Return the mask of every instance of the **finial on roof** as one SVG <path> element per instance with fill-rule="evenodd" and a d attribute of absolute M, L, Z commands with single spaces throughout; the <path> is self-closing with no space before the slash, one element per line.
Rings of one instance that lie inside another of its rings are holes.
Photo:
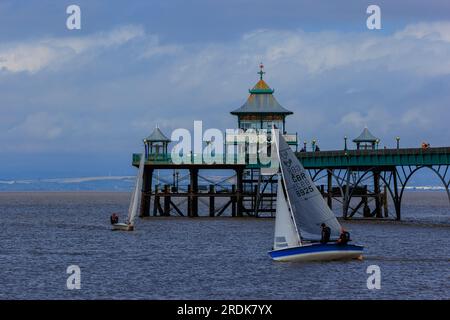
<path fill-rule="evenodd" d="M 262 62 L 261 62 L 259 66 L 260 70 L 258 73 L 260 76 L 260 80 L 264 79 L 263 78 L 263 76 L 265 73 L 263 70 L 264 66 Z"/>

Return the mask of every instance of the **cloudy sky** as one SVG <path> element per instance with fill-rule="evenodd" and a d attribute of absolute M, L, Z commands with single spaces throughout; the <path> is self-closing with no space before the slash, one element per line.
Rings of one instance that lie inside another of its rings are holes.
<path fill-rule="evenodd" d="M 204 127 L 234 128 L 237 120 L 228 113 L 245 102 L 249 89 L 256 81 L 259 61 L 265 62 L 266 82 L 274 88 L 277 101 L 295 113 L 288 118 L 287 130 L 298 133 L 301 140 L 317 139 L 322 149 L 342 148 L 344 134 L 355 138 L 366 124 L 381 141 L 380 146 L 395 146 L 395 136 L 401 136 L 401 146 L 416 147 L 424 140 L 435 146 L 449 145 L 450 93 L 450 1 L 407 1 L 299 1 L 230 0 L 90 1 L 15 1 L 1 0 L 0 7 L 0 178 L 28 178 L 131 174 L 131 153 L 140 151 L 141 141 L 158 124 L 166 134 L 179 127 L 192 128 L 193 120 L 204 120 Z M 81 8 L 82 30 L 66 29 L 66 6 L 77 3 Z M 381 6 L 382 30 L 368 30 L 366 8 L 370 3 Z"/>

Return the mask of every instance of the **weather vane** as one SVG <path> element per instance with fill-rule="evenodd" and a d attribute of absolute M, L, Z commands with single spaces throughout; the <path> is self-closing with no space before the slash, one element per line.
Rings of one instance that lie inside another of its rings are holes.
<path fill-rule="evenodd" d="M 265 73 L 263 70 L 264 66 L 262 62 L 261 62 L 259 66 L 260 70 L 258 73 L 260 76 L 260 80 L 264 79 L 263 78 L 263 76 Z"/>

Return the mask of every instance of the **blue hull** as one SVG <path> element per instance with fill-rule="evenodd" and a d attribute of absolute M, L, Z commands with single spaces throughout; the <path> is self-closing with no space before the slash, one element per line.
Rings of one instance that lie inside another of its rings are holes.
<path fill-rule="evenodd" d="M 315 244 L 310 244 L 302 246 L 289 248 L 270 251 L 269 254 L 271 258 L 277 261 L 324 261 L 350 259 L 358 259 L 362 258 L 363 246 L 346 244 L 347 245 L 339 245 L 335 243 L 322 244 L 319 243 Z"/>

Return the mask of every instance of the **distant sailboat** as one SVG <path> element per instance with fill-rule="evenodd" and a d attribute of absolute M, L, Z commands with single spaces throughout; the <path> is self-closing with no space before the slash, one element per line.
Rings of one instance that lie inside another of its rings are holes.
<path fill-rule="evenodd" d="M 126 223 L 117 223 L 112 225 L 112 230 L 127 231 L 134 231 L 134 223 L 139 209 L 139 205 L 141 201 L 141 193 L 143 181 L 143 177 L 145 162 L 145 155 L 141 154 L 139 166 L 138 173 L 136 178 L 135 187 L 132 194 L 128 212 L 127 220 Z"/>
<path fill-rule="evenodd" d="M 278 181 L 276 208 L 275 230 L 273 250 L 268 253 L 275 261 L 303 261 L 349 259 L 362 257 L 363 246 L 353 245 L 334 242 L 340 235 L 342 228 L 332 211 L 328 207 L 309 175 L 286 142 L 280 133 L 275 142 L 280 164 L 280 173 Z M 324 244 L 320 243 L 321 237 L 321 226 L 324 222 L 331 230 L 330 238 L 331 242 Z"/>

